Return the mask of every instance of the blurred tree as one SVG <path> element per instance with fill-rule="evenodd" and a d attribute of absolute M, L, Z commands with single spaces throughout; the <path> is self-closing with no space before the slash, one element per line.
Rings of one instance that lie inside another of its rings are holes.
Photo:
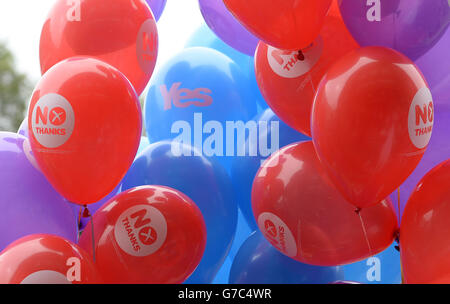
<path fill-rule="evenodd" d="M 26 75 L 19 72 L 16 69 L 13 55 L 4 43 L 0 42 L 0 131 L 9 131 L 16 132 L 25 116 L 25 112 L 29 96 L 30 97 L 32 89 L 31 85 Z"/>

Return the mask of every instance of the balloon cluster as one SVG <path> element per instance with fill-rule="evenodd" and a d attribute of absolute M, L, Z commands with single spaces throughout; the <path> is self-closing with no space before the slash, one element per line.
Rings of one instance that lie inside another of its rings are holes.
<path fill-rule="evenodd" d="M 17 134 L 0 131 L 0 187 L 1 195 L 0 283 L 336 283 L 450 283 L 450 225 L 447 220 L 450 213 L 450 88 L 448 59 L 450 6 L 447 0 L 246 0 L 198 0 L 205 23 L 188 41 L 185 49 L 164 64 L 152 76 L 158 56 L 158 21 L 167 1 L 161 0 L 89 0 L 71 2 L 57 0 L 43 25 L 40 43 L 41 78 L 31 96 L 26 117 Z M 144 110 L 138 99 L 147 86 Z"/>

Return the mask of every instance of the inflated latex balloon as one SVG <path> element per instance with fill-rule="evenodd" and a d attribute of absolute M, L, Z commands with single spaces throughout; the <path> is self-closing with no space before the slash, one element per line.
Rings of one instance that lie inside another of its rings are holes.
<path fill-rule="evenodd" d="M 29 234 L 44 233 L 57 235 L 74 242 L 77 238 L 76 218 L 67 201 L 53 189 L 38 168 L 28 141 L 24 136 L 7 132 L 0 132 L 0 208 L 1 212 L 0 217 L 0 250 L 4 249 L 10 243 Z"/>
<path fill-rule="evenodd" d="M 448 220 L 450 213 L 450 158 L 437 166 L 427 173 L 418 184 L 408 201 L 404 211 L 401 223 L 400 245 L 402 266 L 406 283 L 450 283 L 450 224 Z"/>
<path fill-rule="evenodd" d="M 242 210 L 238 210 L 238 217 L 236 229 L 236 233 L 230 250 L 228 255 L 225 260 L 225 261 L 220 269 L 214 279 L 213 284 L 227 284 L 229 280 L 230 270 L 233 262 L 237 253 L 242 245 L 247 239 L 256 229 L 250 228 L 248 224 L 241 211 Z"/>
<path fill-rule="evenodd" d="M 142 136 L 140 142 L 137 153 L 136 154 L 136 158 L 138 157 L 140 153 L 146 149 L 150 144 L 148 137 L 144 136 Z"/>
<path fill-rule="evenodd" d="M 344 279 L 344 274 L 341 267 L 328 267 L 308 265 L 291 259 L 282 254 L 277 250 L 268 242 L 267 242 L 259 231 L 253 233 L 242 245 L 235 258 L 231 269 L 229 283 L 232 284 L 325 284 Z"/>
<path fill-rule="evenodd" d="M 376 204 L 386 197 L 402 184 L 415 168 L 423 156 L 431 137 L 434 119 L 433 99 L 426 82 L 417 67 L 405 56 L 393 50 L 382 47 L 365 47 L 349 53 L 332 65 L 322 80 L 317 92 L 313 108 L 311 125 L 313 141 L 319 157 L 334 184 L 349 202 L 360 208 Z"/>
<path fill-rule="evenodd" d="M 0 284 L 94 284 L 103 283 L 90 256 L 82 249 L 68 240 L 57 236 L 46 234 L 33 234 L 17 240 L 11 244 L 4 250 L 0 253 Z"/>
<path fill-rule="evenodd" d="M 211 30 L 223 41 L 235 49 L 243 53 L 253 57 L 258 41 L 258 39 L 249 32 L 247 30 L 244 26 L 240 24 L 228 10 L 222 0 L 199 0 L 199 4 L 201 12 L 205 21 Z"/>
<path fill-rule="evenodd" d="M 310 122 L 311 111 L 316 91 L 322 78 L 330 66 L 344 55 L 359 47 L 346 28 L 339 14 L 339 10 L 335 7 L 327 16 L 323 27 L 319 35 L 311 45 L 300 51 L 284 51 L 268 45 L 263 42 L 259 43 L 255 58 L 255 68 L 257 81 L 264 98 L 273 111 L 287 124 L 298 131 L 311 137 Z"/>
<path fill-rule="evenodd" d="M 25 117 L 18 129 L 17 133 L 27 138 L 28 138 L 28 119 L 29 118 Z"/>
<path fill-rule="evenodd" d="M 104 279 L 106 283 L 130 283 L 139 284 L 162 283 L 174 284 L 183 282 L 195 269 L 200 261 L 205 248 L 206 238 L 206 229 L 201 212 L 192 200 L 182 193 L 171 188 L 160 186 L 142 186 L 125 191 L 112 199 L 93 215 L 94 229 L 95 253 L 93 253 L 90 221 L 80 239 L 79 244 L 91 255 L 95 254 L 97 268 Z"/>
<path fill-rule="evenodd" d="M 151 85 L 145 102 L 145 120 L 147 133 L 150 141 L 154 142 L 169 139 L 196 147 L 199 152 L 203 155 L 216 158 L 228 169 L 232 159 L 239 153 L 235 149 L 238 139 L 242 139 L 242 128 L 236 132 L 237 125 L 244 123 L 256 114 L 256 102 L 251 96 L 251 87 L 247 86 L 248 79 L 236 63 L 226 56 L 214 50 L 202 47 L 196 47 L 183 50 L 163 66 L 151 81 Z"/>
<path fill-rule="evenodd" d="M 139 96 L 143 92 L 153 72 L 155 66 L 158 50 L 158 35 L 155 20 L 149 7 L 144 0 L 127 1 L 119 0 L 91 0 L 75 1 L 57 0 L 45 21 L 42 31 L 40 42 L 40 58 L 42 75 L 58 62 L 71 57 L 83 55 L 96 58 L 106 62 L 120 70 L 133 85 Z"/>
<path fill-rule="evenodd" d="M 248 84 L 245 86 L 249 88 L 250 100 L 255 100 L 258 106 L 258 110 L 262 111 L 269 107 L 262 96 L 256 80 L 253 53 L 251 57 L 236 50 L 217 37 L 207 25 L 202 25 L 191 35 L 186 44 L 185 47 L 207 47 L 218 51 L 224 54 L 234 61 L 241 69 L 247 77 Z"/>
<path fill-rule="evenodd" d="M 450 49 L 450 29 L 448 28 L 440 40 L 436 44 L 436 45 L 425 54 L 415 61 L 416 64 L 422 72 L 430 87 L 433 97 L 437 104 L 443 104 L 450 105 L 450 63 L 448 50 Z"/>
<path fill-rule="evenodd" d="M 398 203 L 398 191 L 396 191 L 390 196 L 398 216 L 398 206 L 400 209 L 400 215 L 402 214 L 408 200 L 418 183 L 423 177 L 428 172 L 433 168 L 450 157 L 450 142 L 449 138 L 450 130 L 450 104 L 446 105 L 437 103 L 435 107 L 434 123 L 433 128 L 433 134 L 427 149 L 423 157 L 417 167 L 399 188 L 400 196 L 400 206 Z"/>
<path fill-rule="evenodd" d="M 263 161 L 282 147 L 295 142 L 310 140 L 310 138 L 296 131 L 288 126 L 275 115 L 271 109 L 267 109 L 261 114 L 253 118 L 259 129 L 258 138 L 252 138 L 247 134 L 245 144 L 245 151 L 254 151 L 243 157 L 237 157 L 233 159 L 231 174 L 235 199 L 248 224 L 253 230 L 257 230 L 257 224 L 254 218 L 251 206 L 251 194 L 253 181 L 255 176 Z"/>
<path fill-rule="evenodd" d="M 132 163 L 137 151 L 141 134 L 142 125 L 140 104 L 135 91 L 122 73 L 108 64 L 92 58 L 71 58 L 56 65 L 45 74 L 36 86 L 31 99 L 28 114 L 28 124 L 31 148 L 42 171 L 54 188 L 70 202 L 83 205 L 99 201 L 114 189 L 119 183 Z"/>
<path fill-rule="evenodd" d="M 316 154 L 311 141 L 289 145 L 273 155 L 262 165 L 255 178 L 252 191 L 252 208 L 259 228 L 272 245 L 284 254 L 300 262 L 315 265 L 325 266 L 340 265 L 355 262 L 381 252 L 391 244 L 398 228 L 395 213 L 388 200 L 383 200 L 377 205 L 360 210 L 348 203 L 332 185 Z"/>
<path fill-rule="evenodd" d="M 154 16 L 154 18 L 157 22 L 160 19 L 161 15 L 163 12 L 166 5 L 167 0 L 146 0 L 146 1 L 150 7 Z"/>
<path fill-rule="evenodd" d="M 395 49 L 404 54 L 414 61 L 428 50 L 438 41 L 445 31 L 449 24 L 450 20 L 450 6 L 448 0 L 341 0 L 339 3 L 343 18 L 347 26 L 354 37 L 362 46 L 383 46 Z"/>
<path fill-rule="evenodd" d="M 114 196 L 120 192 L 120 185 L 118 185 L 113 191 L 101 200 L 95 203 L 90 204 L 89 211 L 92 215 L 97 210 L 105 203 Z M 77 217 L 78 223 L 78 227 L 81 231 L 85 227 L 89 218 L 80 216 L 80 211 L 83 212 L 82 207 L 77 204 L 69 203 L 74 213 Z M 28 118 L 25 118 L 19 128 L 18 134 L 25 136 L 28 140 Z M 145 144 L 146 137 L 141 137 L 141 144 Z M 40 171 L 40 169 L 36 165 L 36 169 Z M 29 152 L 32 153 L 32 151 Z M 81 211 L 80 210 L 81 207 Z"/>
<path fill-rule="evenodd" d="M 277 0 L 223 0 L 227 7 L 231 12 L 247 29 L 261 40 L 270 45 L 283 50 L 298 50 L 307 47 L 318 35 L 323 24 L 324 19 L 331 4 L 332 0 L 285 0 L 281 1 Z"/>
<path fill-rule="evenodd" d="M 143 185 L 154 184 L 166 186 L 176 189 L 184 193 L 194 201 L 202 213 L 206 224 L 207 232 L 207 240 L 205 253 L 199 265 L 186 283 L 211 283 L 219 270 L 228 254 L 236 231 L 237 213 L 237 205 L 233 198 L 231 181 L 224 168 L 214 160 L 199 155 L 195 148 L 186 145 L 182 146 L 173 142 L 162 141 L 152 144 L 142 152 L 134 162 L 123 181 L 122 188 L 124 190 Z"/>

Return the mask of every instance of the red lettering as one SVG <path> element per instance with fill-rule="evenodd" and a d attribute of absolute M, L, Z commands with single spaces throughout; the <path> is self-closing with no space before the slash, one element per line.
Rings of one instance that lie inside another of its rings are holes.
<path fill-rule="evenodd" d="M 166 110 L 171 109 L 173 103 L 174 107 L 185 108 L 194 105 L 200 107 L 205 107 L 211 105 L 213 102 L 213 97 L 207 94 L 212 94 L 211 90 L 207 88 L 198 88 L 194 90 L 186 89 L 180 89 L 181 83 L 179 82 L 173 84 L 168 92 L 166 85 L 162 85 L 160 88 L 162 96 L 164 100 L 164 109 Z"/>
<path fill-rule="evenodd" d="M 434 116 L 434 112 L 433 103 L 431 100 L 428 105 L 428 118 L 429 122 L 433 122 Z"/>
<path fill-rule="evenodd" d="M 427 105 L 424 105 L 423 108 L 423 112 L 419 105 L 417 105 L 415 106 L 416 118 L 416 125 L 418 125 L 420 124 L 420 120 L 421 118 L 424 124 L 427 123 Z"/>
<path fill-rule="evenodd" d="M 48 112 L 48 107 L 46 107 L 44 108 L 44 112 L 42 112 L 41 107 L 38 106 L 36 110 L 36 124 L 39 124 L 40 120 L 41 120 L 43 124 L 47 124 Z"/>
<path fill-rule="evenodd" d="M 274 49 L 271 54 L 274 59 L 280 64 L 278 65 L 283 65 L 284 61 L 285 60 L 281 57 L 283 56 L 288 56 L 292 55 L 292 52 L 290 51 L 275 49 Z"/>
<path fill-rule="evenodd" d="M 155 38 L 152 32 L 150 35 L 146 32 L 144 32 L 143 35 L 143 43 L 142 47 L 144 52 L 143 55 L 143 59 L 145 60 L 152 61 L 154 58 L 154 52 Z"/>
<path fill-rule="evenodd" d="M 134 223 L 134 228 L 138 229 L 139 228 L 144 226 L 150 224 L 151 220 L 147 218 L 148 219 L 144 219 L 145 216 L 147 212 L 145 209 L 143 209 L 141 210 L 136 212 L 129 216 L 132 218 L 136 218 L 135 225 Z"/>

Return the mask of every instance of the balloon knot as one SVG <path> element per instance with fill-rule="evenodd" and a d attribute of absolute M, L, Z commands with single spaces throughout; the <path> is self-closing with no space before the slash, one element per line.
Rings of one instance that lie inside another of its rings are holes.
<path fill-rule="evenodd" d="M 361 210 L 362 209 L 358 207 L 358 208 L 355 209 L 355 213 L 359 215 L 359 214 Z"/>
<path fill-rule="evenodd" d="M 303 50 L 299 50 L 297 54 L 297 59 L 301 61 L 304 61 L 305 59 L 305 57 L 302 51 Z"/>
<path fill-rule="evenodd" d="M 394 237 L 396 242 L 399 244 L 400 242 L 400 231 L 398 228 L 394 233 Z"/>
<path fill-rule="evenodd" d="M 398 244 L 393 247 L 398 251 L 400 251 L 400 231 L 401 230 L 397 229 L 394 234 L 395 242 Z"/>
<path fill-rule="evenodd" d="M 83 217 L 85 218 L 89 218 L 91 215 L 89 210 L 87 206 L 85 205 L 84 204 Z"/>

